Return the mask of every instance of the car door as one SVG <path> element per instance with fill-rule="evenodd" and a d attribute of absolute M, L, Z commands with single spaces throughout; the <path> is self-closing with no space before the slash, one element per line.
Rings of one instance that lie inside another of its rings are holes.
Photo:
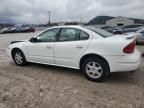
<path fill-rule="evenodd" d="M 55 61 L 57 65 L 60 65 L 69 67 L 78 68 L 77 59 L 83 52 L 85 52 L 89 44 L 90 40 L 89 38 L 90 36 L 89 34 L 81 30 L 73 28 L 61 28 L 57 42 L 55 42 L 54 54 L 55 56 Z"/>
<path fill-rule="evenodd" d="M 40 63 L 50 64 L 54 64 L 54 51 L 53 53 L 54 48 L 54 44 L 56 37 L 57 34 L 59 30 L 58 28 L 53 28 L 55 29 L 51 29 L 46 31 L 42 33 L 37 37 L 36 38 L 36 42 L 32 42 L 28 45 L 27 49 L 28 53 L 28 57 L 29 61 Z"/>

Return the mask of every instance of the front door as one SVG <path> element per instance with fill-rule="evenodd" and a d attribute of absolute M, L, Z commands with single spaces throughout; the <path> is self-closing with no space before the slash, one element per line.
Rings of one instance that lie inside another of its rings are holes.
<path fill-rule="evenodd" d="M 55 38 L 57 34 L 59 29 L 57 28 L 53 29 L 51 29 L 46 31 L 42 33 L 37 37 L 37 41 L 35 42 L 30 43 L 27 48 L 28 53 L 28 57 L 29 61 L 34 62 L 48 64 L 54 64 L 54 46 Z"/>

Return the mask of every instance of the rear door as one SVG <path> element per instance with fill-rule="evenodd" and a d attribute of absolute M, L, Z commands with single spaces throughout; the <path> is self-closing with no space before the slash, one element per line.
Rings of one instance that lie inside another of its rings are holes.
<path fill-rule="evenodd" d="M 89 44 L 90 40 L 90 35 L 87 33 L 79 29 L 71 28 L 61 28 L 57 42 L 55 42 L 54 54 L 55 56 L 55 62 L 57 65 L 61 65 L 71 67 L 77 67 L 77 59 L 81 54 L 85 52 Z"/>

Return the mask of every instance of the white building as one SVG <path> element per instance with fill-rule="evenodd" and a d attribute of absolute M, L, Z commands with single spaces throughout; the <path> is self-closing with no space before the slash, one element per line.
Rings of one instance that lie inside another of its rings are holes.
<path fill-rule="evenodd" d="M 119 16 L 119 17 L 114 18 L 107 21 L 106 22 L 106 26 L 112 26 L 110 27 L 121 26 L 125 26 L 134 24 L 134 20 L 127 18 Z"/>

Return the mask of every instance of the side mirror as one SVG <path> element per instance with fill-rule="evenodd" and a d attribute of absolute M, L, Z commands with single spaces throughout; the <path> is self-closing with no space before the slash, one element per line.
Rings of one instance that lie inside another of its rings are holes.
<path fill-rule="evenodd" d="M 37 38 L 33 37 L 28 41 L 33 42 L 37 42 Z"/>

